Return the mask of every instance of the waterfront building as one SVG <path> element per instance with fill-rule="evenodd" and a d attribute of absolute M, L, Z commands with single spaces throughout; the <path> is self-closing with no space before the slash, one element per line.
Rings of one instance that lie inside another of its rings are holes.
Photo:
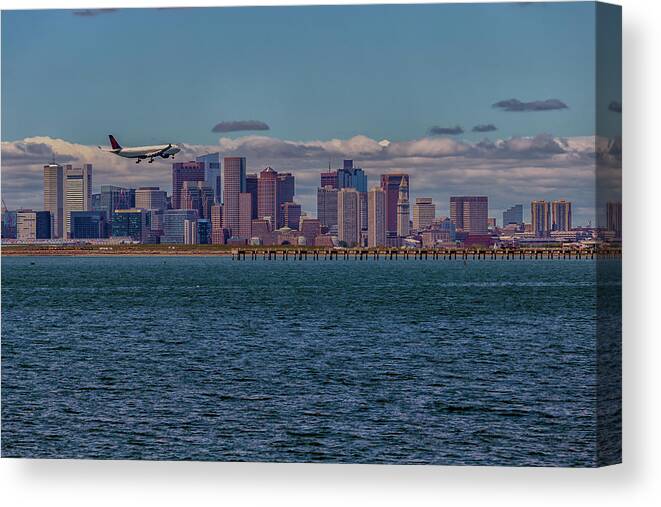
<path fill-rule="evenodd" d="M 246 159 L 243 157 L 224 157 L 223 181 L 223 227 L 229 230 L 232 236 L 239 230 L 239 194 L 246 192 Z"/>
<path fill-rule="evenodd" d="M 161 191 L 159 187 L 139 187 L 135 192 L 135 207 L 148 210 L 165 210 L 167 207 L 167 197 L 165 191 Z"/>
<path fill-rule="evenodd" d="M 222 215 L 223 207 L 220 203 L 212 206 L 211 215 L 211 244 L 225 244 L 225 237 L 222 220 Z"/>
<path fill-rule="evenodd" d="M 33 241 L 39 239 L 51 239 L 51 216 L 49 211 L 34 211 L 30 209 L 17 210 L 16 217 L 16 239 L 24 241 Z"/>
<path fill-rule="evenodd" d="M 184 220 L 197 220 L 198 216 L 198 210 L 173 209 L 164 211 L 163 220 L 163 235 L 161 238 L 161 243 L 182 244 L 184 243 Z"/>
<path fill-rule="evenodd" d="M 91 210 L 92 171 L 92 164 L 83 164 L 81 168 L 76 168 L 71 165 L 65 165 L 64 171 L 64 238 L 70 238 L 70 212 L 75 211 L 87 211 Z"/>
<path fill-rule="evenodd" d="M 150 232 L 147 223 L 147 212 L 143 209 L 131 208 L 133 209 L 119 209 L 115 211 L 112 217 L 112 236 L 119 237 L 128 237 L 139 242 L 144 242 L 147 238 Z"/>
<path fill-rule="evenodd" d="M 198 238 L 198 230 L 197 219 L 185 219 L 183 224 L 184 238 L 184 244 L 189 245 L 194 245 L 199 243 Z"/>
<path fill-rule="evenodd" d="M 606 219 L 607 226 L 607 230 L 614 232 L 616 238 L 621 238 L 622 230 L 622 202 L 607 202 L 606 207 L 607 221 Z"/>
<path fill-rule="evenodd" d="M 486 235 L 488 232 L 488 197 L 484 196 L 452 196 L 450 199 L 450 218 L 458 231 L 466 232 L 475 235 Z"/>
<path fill-rule="evenodd" d="M 397 204 L 399 196 L 399 188 L 403 179 L 406 179 L 406 185 L 409 186 L 409 175 L 404 173 L 392 173 L 381 175 L 380 187 L 385 191 L 386 209 L 386 233 L 392 233 L 396 235 L 397 231 Z"/>
<path fill-rule="evenodd" d="M 205 166 L 204 162 L 191 161 L 187 162 L 178 162 L 172 164 L 172 209 L 181 209 L 182 207 L 181 197 L 183 185 L 185 181 L 192 181 L 196 182 L 205 180 Z"/>
<path fill-rule="evenodd" d="M 399 189 L 397 208 L 397 232 L 398 236 L 403 238 L 409 236 L 410 228 L 410 212 L 409 197 L 408 178 L 402 178 Z"/>
<path fill-rule="evenodd" d="M 369 190 L 368 195 L 368 238 L 367 243 L 368 247 L 376 247 L 385 245 L 386 222 L 386 199 L 384 190 L 380 187 L 376 186 Z"/>
<path fill-rule="evenodd" d="M 43 166 L 43 207 L 45 211 L 49 211 L 52 220 L 51 231 L 53 238 L 63 238 L 64 216 L 64 169 L 61 165 L 53 163 Z"/>
<path fill-rule="evenodd" d="M 251 231 L 252 217 L 252 194 L 245 192 L 239 194 L 239 227 L 237 236 L 246 240 L 250 239 L 252 235 Z"/>
<path fill-rule="evenodd" d="M 302 212 L 301 205 L 297 203 L 291 202 L 286 202 L 281 205 L 281 213 L 283 226 L 289 227 L 289 228 L 294 230 L 298 230 Z"/>
<path fill-rule="evenodd" d="M 182 209 L 194 209 L 198 210 L 198 217 L 203 218 L 210 219 L 211 215 L 211 209 L 214 204 L 214 191 L 206 181 L 184 181 L 181 192 L 181 201 Z"/>
<path fill-rule="evenodd" d="M 523 223 L 523 204 L 516 204 L 503 212 L 503 223 L 502 221 L 503 228 L 509 224 L 515 224 L 519 225 Z"/>
<path fill-rule="evenodd" d="M 338 189 L 328 186 L 317 188 L 317 217 L 320 221 L 322 226 L 329 228 L 338 226 Z"/>
<path fill-rule="evenodd" d="M 95 210 L 89 211 L 73 211 L 70 213 L 71 227 L 71 239 L 99 239 L 108 237 L 108 225 L 105 211 Z"/>
<path fill-rule="evenodd" d="M 431 198 L 421 197 L 417 197 L 413 209 L 413 230 L 418 231 L 426 228 L 432 224 L 435 218 L 436 211 L 436 207 Z"/>
<path fill-rule="evenodd" d="M 338 240 L 345 242 L 347 246 L 354 246 L 359 243 L 360 233 L 360 220 L 359 197 L 359 193 L 356 189 L 350 188 L 343 188 L 338 191 L 337 208 L 338 206 Z"/>
<path fill-rule="evenodd" d="M 250 193 L 252 198 L 251 206 L 252 214 L 252 219 L 258 219 L 258 175 L 254 173 L 246 174 L 246 185 L 245 192 Z"/>
<path fill-rule="evenodd" d="M 552 218 L 552 225 L 551 229 L 554 231 L 569 231 L 572 227 L 572 203 L 564 200 L 555 200 L 551 202 Z"/>
<path fill-rule="evenodd" d="M 548 236 L 551 230 L 550 209 L 550 202 L 542 200 L 531 201 L 531 213 L 532 231 L 536 237 L 544 237 Z"/>
<path fill-rule="evenodd" d="M 16 239 L 17 231 L 17 210 L 9 211 L 3 207 L 2 214 L 2 228 L 1 237 L 5 239 Z"/>
<path fill-rule="evenodd" d="M 274 241 L 274 234 L 273 234 L 270 220 L 262 219 L 256 219 L 252 220 L 251 229 L 252 235 L 251 240 L 255 239 L 259 240 L 259 243 L 263 245 L 272 245 Z"/>
<path fill-rule="evenodd" d="M 214 204 L 220 203 L 222 198 L 221 170 L 220 155 L 219 153 L 211 153 L 196 157 L 196 162 L 204 164 L 204 180 L 211 189 L 212 189 L 214 198 Z"/>
<path fill-rule="evenodd" d="M 299 227 L 301 234 L 305 239 L 305 245 L 311 246 L 315 244 L 315 238 L 321 234 L 321 223 L 319 219 L 315 219 L 307 217 L 301 217 Z"/>
<path fill-rule="evenodd" d="M 495 217 L 489 217 L 487 220 L 487 226 L 488 230 L 495 230 L 497 227 L 497 222 Z"/>
<path fill-rule="evenodd" d="M 212 229 L 210 220 L 206 219 L 197 219 L 197 230 L 198 244 L 211 244 L 211 239 Z"/>

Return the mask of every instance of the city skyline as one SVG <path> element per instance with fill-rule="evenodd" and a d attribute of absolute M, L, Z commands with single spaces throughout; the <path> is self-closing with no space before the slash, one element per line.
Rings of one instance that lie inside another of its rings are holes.
<path fill-rule="evenodd" d="M 303 211 L 313 212 L 318 171 L 346 159 L 355 159 L 374 183 L 381 173 L 407 172 L 418 184 L 410 187 L 410 203 L 423 196 L 444 204 L 450 195 L 489 195 L 492 212 L 496 217 L 515 202 L 554 198 L 558 193 L 574 203 L 573 215 L 575 224 L 595 223 L 594 169 L 596 155 L 618 156 L 609 146 L 620 135 L 621 90 L 613 87 L 596 98 L 594 90 L 595 21 L 598 15 L 592 3 L 540 4 L 297 7 L 252 9 L 183 9 L 157 11 L 122 9 L 98 16 L 76 16 L 70 11 L 13 11 L 3 13 L 2 175 L 3 197 L 10 208 L 39 207 L 41 167 L 48 162 L 95 165 L 95 184 L 168 187 L 169 165 L 161 160 L 137 171 L 131 162 L 98 151 L 110 131 L 130 144 L 147 144 L 173 138 L 183 144 L 176 161 L 192 161 L 206 153 L 247 157 L 247 172 L 258 173 L 269 165 L 279 172 L 295 172 Z M 169 71 L 165 81 L 159 71 L 136 71 L 120 86 L 108 76 L 114 60 L 140 58 L 141 43 L 151 47 L 155 40 L 174 57 L 190 45 L 207 54 L 222 55 L 216 64 L 205 67 L 204 78 L 191 82 L 186 72 Z M 265 27 L 244 40 L 241 57 L 221 50 L 239 27 Z M 146 15 L 181 20 L 184 34 L 171 49 L 169 27 L 139 21 Z M 381 44 L 337 45 L 329 35 L 340 29 L 355 34 L 354 41 L 378 39 Z M 125 37 L 97 37 L 83 52 L 70 51 L 87 33 L 114 33 L 122 25 Z M 311 27 L 295 35 L 280 29 L 275 39 L 268 34 L 295 18 Z M 500 65 L 472 65 L 475 55 L 486 54 Z M 618 55 L 619 39 L 606 41 L 604 54 Z M 466 38 L 459 26 L 468 26 L 484 35 L 479 38 Z M 46 88 L 35 75 L 57 75 Z M 595 139 L 595 114 L 600 115 L 600 134 L 607 137 Z M 608 69 L 619 70 L 619 57 L 604 62 Z M 268 86 L 256 89 L 257 77 L 268 76 Z M 69 55 L 65 66 L 56 66 L 63 54 Z M 389 33 L 397 33 L 398 44 L 390 43 Z M 46 23 L 57 30 L 34 30 Z M 199 30 L 211 23 L 215 30 Z M 548 45 L 550 29 L 555 45 Z M 518 43 L 525 34 L 526 47 Z"/>

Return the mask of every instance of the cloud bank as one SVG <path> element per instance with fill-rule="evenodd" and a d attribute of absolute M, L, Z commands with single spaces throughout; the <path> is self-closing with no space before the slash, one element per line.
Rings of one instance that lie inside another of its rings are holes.
<path fill-rule="evenodd" d="M 224 121 L 217 124 L 212 128 L 212 132 L 221 133 L 244 131 L 266 131 L 271 129 L 265 122 L 254 120 L 241 120 L 239 121 Z"/>
<path fill-rule="evenodd" d="M 438 214 L 448 214 L 449 195 L 488 195 L 492 216 L 499 216 L 500 211 L 516 203 L 538 198 L 550 199 L 561 198 L 572 200 L 576 209 L 575 223 L 580 224 L 595 220 L 591 214 L 595 199 L 595 167 L 597 159 L 603 162 L 614 187 L 619 186 L 621 143 L 590 137 L 559 138 L 546 134 L 532 137 L 521 137 L 472 143 L 454 138 L 433 136 L 405 141 L 377 140 L 361 135 L 345 139 L 298 141 L 255 135 L 236 138 L 222 137 L 213 145 L 184 144 L 176 161 L 187 161 L 205 153 L 220 152 L 221 156 L 245 156 L 249 172 L 257 172 L 269 165 L 280 171 L 292 171 L 296 178 L 296 200 L 313 216 L 316 212 L 316 189 L 319 183 L 319 173 L 327 168 L 330 159 L 336 168 L 343 158 L 352 158 L 368 175 L 370 186 L 378 183 L 380 174 L 404 170 L 411 175 L 411 197 L 432 197 L 437 204 Z M 102 183 L 130 187 L 159 186 L 169 192 L 171 188 L 171 160 L 158 159 L 152 164 L 140 164 L 103 152 L 94 147 L 46 137 L 34 137 L 10 142 L 2 142 L 2 194 L 9 208 L 25 207 L 42 208 L 43 166 L 54 158 L 59 163 L 93 163 L 93 191 L 98 192 Z"/>
<path fill-rule="evenodd" d="M 434 126 L 430 127 L 428 131 L 429 135 L 458 135 L 464 133 L 464 129 L 458 125 L 454 127 L 446 127 Z"/>
<path fill-rule="evenodd" d="M 480 124 L 478 125 L 477 125 L 472 128 L 472 132 L 489 132 L 496 131 L 497 129 L 496 125 L 490 124 Z"/>
<path fill-rule="evenodd" d="M 524 102 L 514 98 L 495 102 L 492 107 L 498 109 L 510 112 L 542 111 L 544 111 L 567 109 L 568 107 L 565 103 L 557 99 L 537 100 L 528 102 Z"/>
<path fill-rule="evenodd" d="M 108 14 L 116 12 L 120 9 L 117 8 L 102 8 L 98 9 L 90 9 L 76 10 L 71 13 L 75 16 L 84 17 L 92 17 L 104 14 Z"/>

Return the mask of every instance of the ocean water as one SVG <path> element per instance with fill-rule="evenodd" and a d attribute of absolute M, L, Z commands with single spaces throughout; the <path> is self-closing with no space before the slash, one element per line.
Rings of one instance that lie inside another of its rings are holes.
<path fill-rule="evenodd" d="M 220 257 L 10 257 L 2 259 L 2 455 L 8 457 L 435 464 L 595 466 L 597 452 L 596 395 L 597 263 L 589 260 L 492 261 L 404 260 L 236 261 Z"/>

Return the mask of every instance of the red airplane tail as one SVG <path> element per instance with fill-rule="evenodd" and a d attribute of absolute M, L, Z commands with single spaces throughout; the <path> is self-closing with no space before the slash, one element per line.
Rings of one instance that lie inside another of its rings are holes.
<path fill-rule="evenodd" d="M 112 149 L 121 149 L 121 145 L 117 142 L 113 135 L 109 135 L 109 138 Z"/>

